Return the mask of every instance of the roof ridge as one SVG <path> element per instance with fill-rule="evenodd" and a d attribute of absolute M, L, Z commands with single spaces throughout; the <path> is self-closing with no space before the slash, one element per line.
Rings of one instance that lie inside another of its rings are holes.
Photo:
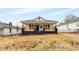
<path fill-rule="evenodd" d="M 11 26 L 7 23 L 0 22 L 1 26 L 5 27 L 9 27 L 20 28 L 17 26 L 12 26 L 14 25 Z"/>

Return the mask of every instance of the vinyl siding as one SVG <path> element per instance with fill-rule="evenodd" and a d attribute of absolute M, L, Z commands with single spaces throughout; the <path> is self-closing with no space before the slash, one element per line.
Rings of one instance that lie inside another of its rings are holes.
<path fill-rule="evenodd" d="M 58 28 L 58 32 L 77 32 L 77 29 L 79 29 L 79 26 L 76 25 L 79 24 L 79 22 L 74 22 L 76 23 L 66 24 L 68 25 L 63 25 L 56 27 Z M 67 29 L 67 27 L 68 27 L 68 28 Z"/>
<path fill-rule="evenodd" d="M 4 35 L 12 35 L 17 34 L 21 34 L 21 29 L 18 30 L 18 32 L 16 28 L 11 28 L 11 32 L 10 33 L 10 28 L 4 28 L 3 36 Z"/>
<path fill-rule="evenodd" d="M 9 28 L 4 28 L 4 35 L 11 35 L 10 30 Z"/>

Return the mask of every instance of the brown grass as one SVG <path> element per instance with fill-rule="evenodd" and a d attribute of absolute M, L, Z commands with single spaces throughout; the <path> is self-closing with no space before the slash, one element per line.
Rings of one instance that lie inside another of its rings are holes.
<path fill-rule="evenodd" d="M 0 37 L 0 50 L 4 50 L 5 52 L 5 50 L 10 51 L 29 51 L 27 50 L 32 51 L 55 51 L 53 50 L 57 51 L 55 50 L 59 51 L 60 49 L 60 51 L 64 50 L 62 51 L 67 50 L 71 50 L 69 51 L 75 50 L 79 50 L 79 35 L 77 34 L 78 35 L 74 34 L 69 34 L 67 33 L 63 34 L 65 33 L 60 33 L 58 34 L 51 34 L 37 35 L 30 35 L 20 36 L 18 35 L 14 36 L 10 36 Z"/>

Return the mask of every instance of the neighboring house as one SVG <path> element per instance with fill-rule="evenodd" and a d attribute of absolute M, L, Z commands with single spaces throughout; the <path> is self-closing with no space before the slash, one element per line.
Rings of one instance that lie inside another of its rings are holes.
<path fill-rule="evenodd" d="M 22 25 L 23 33 L 43 33 L 48 32 L 53 33 L 51 32 L 56 32 L 56 25 L 57 21 L 51 20 L 47 20 L 39 16 L 39 17 L 36 18 L 31 20 L 27 20 L 21 21 Z"/>
<path fill-rule="evenodd" d="M 67 22 L 59 23 L 57 27 L 58 28 L 58 32 L 79 32 L 79 17 L 76 18 Z"/>
<path fill-rule="evenodd" d="M 19 27 L 11 25 L 13 24 L 11 23 L 8 24 L 0 22 L 0 35 L 9 35 L 20 34 L 21 33 L 21 29 Z"/>

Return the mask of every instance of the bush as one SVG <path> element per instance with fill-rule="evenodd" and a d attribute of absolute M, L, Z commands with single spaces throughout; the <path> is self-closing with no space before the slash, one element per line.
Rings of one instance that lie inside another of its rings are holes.
<path fill-rule="evenodd" d="M 38 44 L 37 42 L 33 42 L 31 48 L 35 48 Z"/>

